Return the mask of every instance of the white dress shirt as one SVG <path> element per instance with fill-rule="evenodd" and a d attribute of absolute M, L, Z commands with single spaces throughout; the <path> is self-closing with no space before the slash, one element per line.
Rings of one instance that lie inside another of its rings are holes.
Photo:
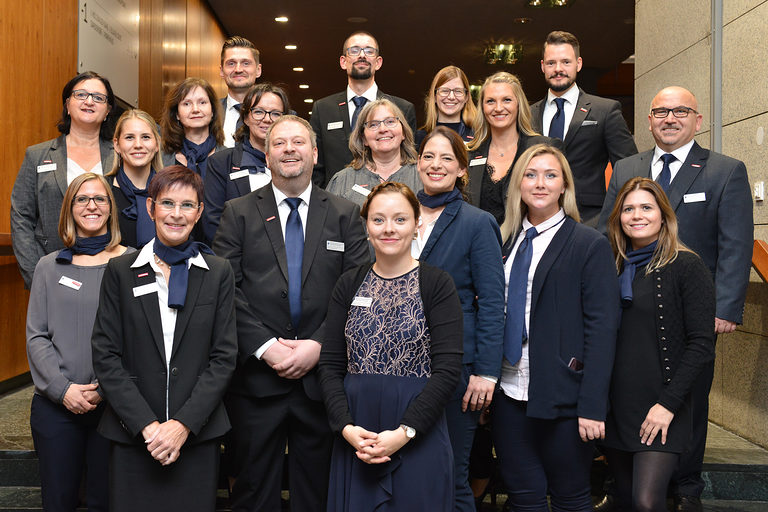
<path fill-rule="evenodd" d="M 226 106 L 224 114 L 224 121 L 223 125 L 224 137 L 224 146 L 229 148 L 234 147 L 235 143 L 234 136 L 237 126 L 237 121 L 240 116 L 240 112 L 235 107 L 239 102 L 231 97 L 230 95 L 227 95 L 226 100 Z"/>
<path fill-rule="evenodd" d="M 693 139 L 686 144 L 678 148 L 671 152 L 677 159 L 669 164 L 671 176 L 670 183 L 672 182 L 681 168 L 689 153 L 693 145 L 694 141 Z M 651 177 L 655 182 L 663 169 L 663 162 L 660 157 L 667 153 L 657 146 L 655 146 L 651 167 Z"/>
<path fill-rule="evenodd" d="M 530 324 L 531 298 L 533 281 L 537 266 L 553 238 L 563 224 L 566 216 L 562 207 L 557 213 L 545 221 L 536 226 L 539 235 L 532 239 L 533 254 L 528 274 L 526 296 L 525 313 L 524 317 L 526 332 L 529 332 Z M 502 364 L 500 389 L 510 398 L 521 401 L 527 401 L 530 378 L 529 343 L 524 343 L 522 347 L 522 357 L 514 366 L 504 357 Z M 526 217 L 523 221 L 521 231 L 504 266 L 505 280 L 505 297 L 508 297 L 508 290 L 511 268 L 518 249 L 525 236 L 526 230 L 533 226 Z"/>
<path fill-rule="evenodd" d="M 250 191 L 254 191 L 270 183 L 271 181 L 271 170 L 265 166 L 265 173 L 249 173 L 249 181 Z"/>
<path fill-rule="evenodd" d="M 575 82 L 572 86 L 559 97 L 566 100 L 563 107 L 565 116 L 564 120 L 563 141 L 567 135 L 569 125 L 574 114 L 580 92 L 578 87 Z M 544 107 L 542 119 L 542 126 L 543 134 L 549 136 L 549 132 L 552 119 L 557 111 L 557 106 L 554 100 L 558 97 L 549 89 Z"/>
<path fill-rule="evenodd" d="M 84 169 L 71 158 L 67 158 L 67 183 L 68 185 L 77 177 L 87 172 L 96 173 L 94 174 L 103 175 L 102 164 L 100 160 L 92 169 L 88 170 Z"/>
<path fill-rule="evenodd" d="M 347 101 L 349 118 L 350 126 L 353 116 L 356 106 L 352 100 L 354 97 L 359 96 L 347 85 Z M 369 103 L 374 101 L 377 99 L 378 89 L 378 85 L 374 82 L 372 86 L 361 95 L 367 99 Z"/>

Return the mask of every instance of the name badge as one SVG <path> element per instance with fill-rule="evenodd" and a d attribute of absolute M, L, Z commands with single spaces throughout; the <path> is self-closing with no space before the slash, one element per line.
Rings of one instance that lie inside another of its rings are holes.
<path fill-rule="evenodd" d="M 367 197 L 370 193 L 370 190 L 369 190 L 362 186 L 358 184 L 355 184 L 352 188 L 352 190 L 362 195 Z"/>
<path fill-rule="evenodd" d="M 37 173 L 41 173 L 55 171 L 57 167 L 56 163 L 47 163 L 49 164 L 38 165 L 37 168 Z"/>
<path fill-rule="evenodd" d="M 332 251 L 340 252 L 344 252 L 345 250 L 345 243 L 336 241 L 332 241 L 328 240 L 326 246 L 327 250 Z"/>
<path fill-rule="evenodd" d="M 82 283 L 66 276 L 62 276 L 58 282 L 60 284 L 66 287 L 79 291 L 82 285 Z"/>
<path fill-rule="evenodd" d="M 343 121 L 339 121 L 335 122 L 329 122 L 327 125 L 327 130 L 332 130 L 339 129 L 343 128 Z"/>
<path fill-rule="evenodd" d="M 476 158 L 470 161 L 469 166 L 473 166 L 482 165 L 486 164 L 487 160 L 487 158 L 483 157 L 481 158 Z"/>
<path fill-rule="evenodd" d="M 138 286 L 133 288 L 133 293 L 134 297 L 138 297 L 152 293 L 158 293 L 158 287 L 157 282 L 152 282 L 154 283 L 149 283 L 144 285 Z"/>
<path fill-rule="evenodd" d="M 582 122 L 582 126 L 598 125 L 598 121 L 594 120 L 585 120 Z"/>
<path fill-rule="evenodd" d="M 701 193 L 685 194 L 683 197 L 684 204 L 685 203 L 703 202 L 706 201 L 706 197 L 705 192 L 699 192 Z"/>
<path fill-rule="evenodd" d="M 247 169 L 245 170 L 240 170 L 229 174 L 229 179 L 231 180 L 235 180 L 242 177 L 246 177 L 249 175 L 249 171 Z"/>
<path fill-rule="evenodd" d="M 365 307 L 366 308 L 370 307 L 372 303 L 372 297 L 365 297 L 355 296 L 351 304 L 353 306 Z"/>

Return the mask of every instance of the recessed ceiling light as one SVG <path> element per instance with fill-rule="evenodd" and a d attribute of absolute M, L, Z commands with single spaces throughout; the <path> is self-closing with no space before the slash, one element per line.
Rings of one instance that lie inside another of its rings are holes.
<path fill-rule="evenodd" d="M 308 113 L 308 115 L 312 116 L 310 115 L 312 115 L 312 112 L 311 109 Z"/>
<path fill-rule="evenodd" d="M 273 19 L 277 22 L 284 23 L 285 23 L 289 21 L 287 16 L 280 16 Z"/>
<path fill-rule="evenodd" d="M 296 72 L 300 72 L 304 71 L 304 68 L 302 67 L 293 67 L 292 70 Z"/>
<path fill-rule="evenodd" d="M 307 98 L 303 100 L 305 103 L 312 103 L 315 101 L 311 98 Z"/>
<path fill-rule="evenodd" d="M 519 24 L 523 24 L 530 23 L 532 20 L 532 18 L 526 17 L 521 17 L 513 19 L 513 23 Z"/>
<path fill-rule="evenodd" d="M 295 50 L 297 49 L 297 45 L 293 44 L 288 44 L 290 45 L 285 45 L 284 49 L 285 48 L 287 50 Z"/>
<path fill-rule="evenodd" d="M 364 17 L 358 16 L 354 16 L 352 17 L 348 17 L 347 20 L 350 23 L 364 23 L 368 21 L 368 19 Z"/>
<path fill-rule="evenodd" d="M 307 84 L 300 84 L 299 87 L 301 89 L 308 89 L 309 87 L 309 85 Z"/>

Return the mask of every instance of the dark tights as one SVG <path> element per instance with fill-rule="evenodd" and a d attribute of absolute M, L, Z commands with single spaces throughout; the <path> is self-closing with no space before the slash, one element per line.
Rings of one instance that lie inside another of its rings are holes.
<path fill-rule="evenodd" d="M 617 499 L 620 506 L 636 512 L 667 512 L 666 502 L 667 490 L 672 474 L 676 468 L 680 454 L 654 451 L 635 452 L 635 453 L 611 449 L 606 450 L 609 464 L 614 472 L 616 485 Z"/>

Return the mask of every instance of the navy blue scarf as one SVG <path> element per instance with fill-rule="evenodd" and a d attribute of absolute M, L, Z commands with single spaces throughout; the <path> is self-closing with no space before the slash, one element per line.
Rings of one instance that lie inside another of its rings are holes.
<path fill-rule="evenodd" d="M 155 174 L 155 170 L 151 168 L 146 184 L 147 188 L 141 189 L 137 188 L 126 175 L 122 164 L 118 170 L 116 178 L 120 188 L 130 203 L 130 205 L 122 210 L 122 214 L 128 219 L 136 221 L 136 232 L 137 248 L 141 248 L 155 236 L 155 225 L 148 213 L 146 206 L 146 200 L 148 196 L 148 186 Z M 142 198 L 140 202 L 138 198 Z"/>
<path fill-rule="evenodd" d="M 422 190 L 417 193 L 418 200 L 423 205 L 429 208 L 437 208 L 457 200 L 462 200 L 462 196 L 461 191 L 457 188 L 453 188 L 451 191 L 438 194 L 433 196 L 429 195 Z"/>
<path fill-rule="evenodd" d="M 189 271 L 188 262 L 189 258 L 195 257 L 201 252 L 208 254 L 213 254 L 213 251 L 205 244 L 188 239 L 187 241 L 179 245 L 171 247 L 165 245 L 155 237 L 153 248 L 154 253 L 170 267 L 168 307 L 175 309 L 180 309 L 184 307 L 188 284 Z"/>
<path fill-rule="evenodd" d="M 182 155 L 186 158 L 187 162 L 186 167 L 196 172 L 204 179 L 205 175 L 208 155 L 216 146 L 216 140 L 210 133 L 208 137 L 202 144 L 197 145 L 185 137 L 181 151 Z"/>
<path fill-rule="evenodd" d="M 255 173 L 265 172 L 266 166 L 266 157 L 265 153 L 252 146 L 248 138 L 245 138 L 243 145 L 243 155 L 240 167 L 243 169 L 248 169 L 251 174 L 257 174 Z"/>
<path fill-rule="evenodd" d="M 627 308 L 633 303 L 633 295 L 632 284 L 638 267 L 642 267 L 648 264 L 653 256 L 658 240 L 656 240 L 647 246 L 640 249 L 627 252 L 622 272 L 619 277 L 622 307 Z"/>
<path fill-rule="evenodd" d="M 103 251 L 111 240 L 111 231 L 108 229 L 106 234 L 89 237 L 77 237 L 74 245 L 61 250 L 56 257 L 57 263 L 71 264 L 73 255 L 78 254 L 94 255 Z"/>

